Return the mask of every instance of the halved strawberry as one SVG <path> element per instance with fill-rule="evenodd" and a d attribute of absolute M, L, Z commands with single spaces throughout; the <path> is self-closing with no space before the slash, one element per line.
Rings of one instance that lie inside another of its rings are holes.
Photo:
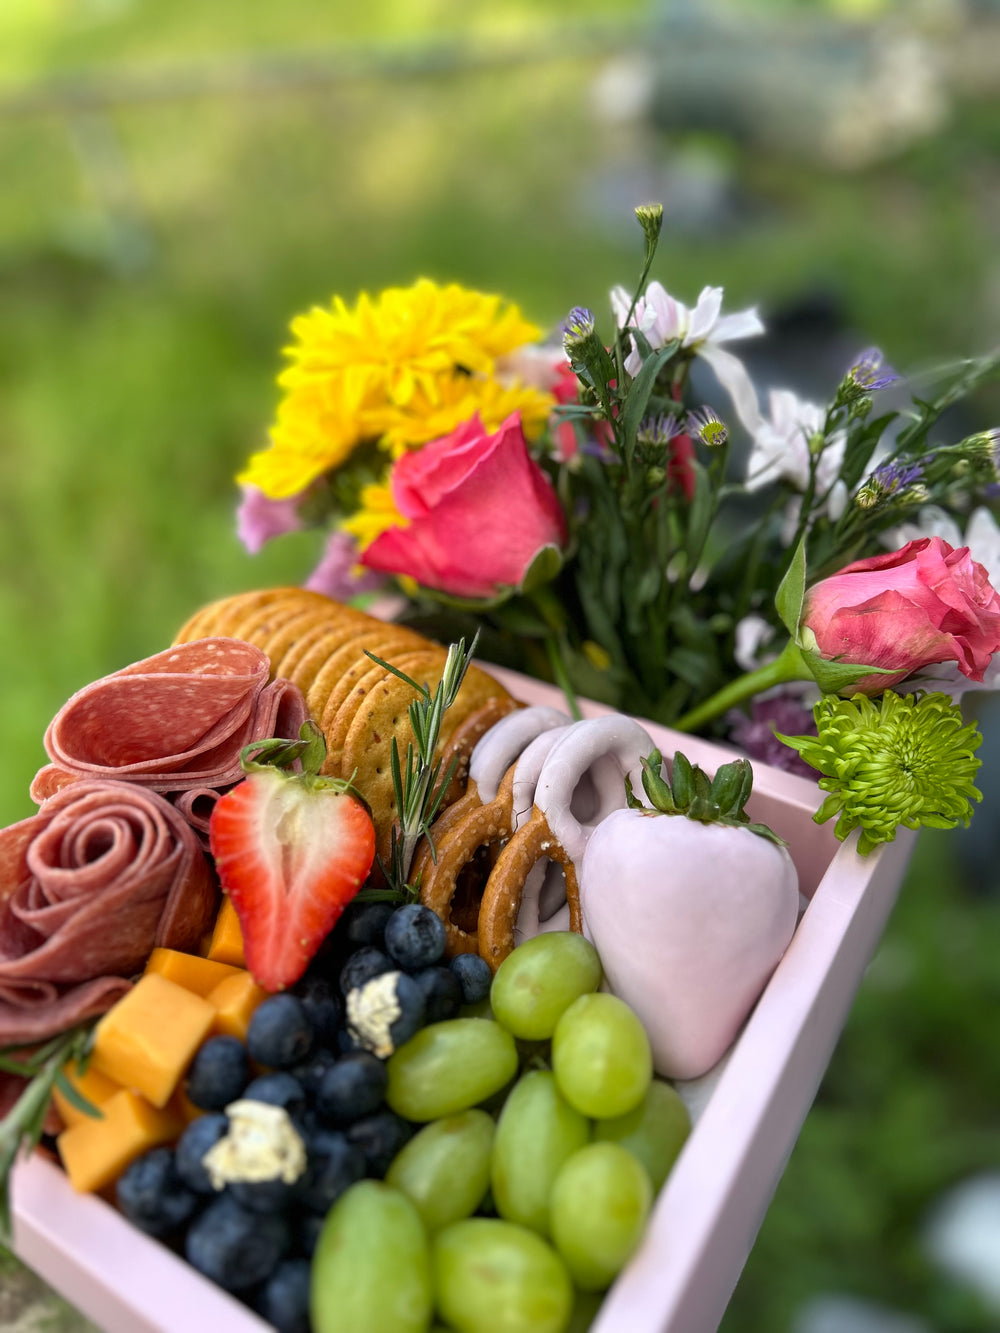
<path fill-rule="evenodd" d="M 364 805 L 350 793 L 347 783 L 316 776 L 326 748 L 314 723 L 306 723 L 299 742 L 271 741 L 247 747 L 271 762 L 243 759 L 250 775 L 217 802 L 210 820 L 210 845 L 220 879 L 240 918 L 247 967 L 262 987 L 278 992 L 298 980 L 347 905 L 363 884 L 374 858 L 375 838 L 372 820 Z M 301 759 L 304 771 L 294 774 L 278 766 Z"/>

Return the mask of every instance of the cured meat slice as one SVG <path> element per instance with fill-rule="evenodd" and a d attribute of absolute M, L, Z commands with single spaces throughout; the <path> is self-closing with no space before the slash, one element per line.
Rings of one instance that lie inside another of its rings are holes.
<path fill-rule="evenodd" d="M 41 803 L 73 781 L 90 778 L 124 780 L 168 795 L 195 791 L 208 799 L 241 779 L 240 752 L 248 743 L 276 735 L 295 737 L 308 714 L 299 689 L 286 679 L 267 683 L 270 667 L 267 657 L 251 644 L 229 638 L 210 638 L 179 645 L 108 675 L 78 691 L 60 710 L 45 732 L 45 748 L 52 762 L 37 773 L 31 789 L 32 798 Z M 199 818 L 205 814 L 205 802 L 199 803 Z"/>
<path fill-rule="evenodd" d="M 195 835 L 181 814 L 161 796 L 131 783 L 81 779 L 49 799 L 39 813 L 0 832 L 0 1045 L 33 1044 L 107 1010 L 128 988 L 156 945 L 192 951 L 213 919 L 219 897 L 216 881 Z"/>

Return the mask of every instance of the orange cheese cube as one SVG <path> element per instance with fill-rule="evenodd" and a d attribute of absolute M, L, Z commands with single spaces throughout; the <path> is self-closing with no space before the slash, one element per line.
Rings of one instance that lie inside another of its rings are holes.
<path fill-rule="evenodd" d="M 96 1026 L 92 1058 L 94 1068 L 128 1088 L 138 1091 L 156 1108 L 165 1107 L 198 1049 L 208 1034 L 216 1017 L 216 1010 L 210 1002 L 155 973 L 145 973 L 130 991 L 106 1013 Z"/>
<path fill-rule="evenodd" d="M 207 955 L 208 959 L 221 963 L 245 967 L 243 939 L 239 919 L 235 908 L 228 897 L 224 896 L 216 921 Z"/>
<path fill-rule="evenodd" d="M 63 1067 L 62 1074 L 74 1089 L 89 1103 L 99 1109 L 115 1094 L 121 1090 L 121 1085 L 89 1065 L 85 1073 L 81 1073 L 77 1064 L 71 1061 Z M 87 1114 L 73 1103 L 57 1084 L 53 1090 L 53 1101 L 64 1123 L 67 1127 L 83 1122 L 92 1122 L 96 1117 Z"/>
<path fill-rule="evenodd" d="M 208 1002 L 216 1009 L 212 1030 L 213 1034 L 233 1036 L 245 1042 L 251 1016 L 262 1001 L 268 998 L 270 993 L 258 985 L 249 972 L 241 972 L 222 981 L 208 996 Z"/>
<path fill-rule="evenodd" d="M 110 1186 L 134 1160 L 150 1149 L 166 1143 L 177 1137 L 183 1128 L 183 1122 L 174 1112 L 155 1109 L 141 1096 L 122 1088 L 103 1105 L 104 1116 L 100 1119 L 87 1118 L 63 1131 L 57 1138 L 57 1145 L 64 1167 L 74 1188 L 82 1192 L 95 1192 Z"/>
<path fill-rule="evenodd" d="M 238 969 L 227 964 L 166 948 L 158 947 L 153 950 L 146 967 L 146 973 L 154 972 L 198 995 L 206 997 L 212 989 L 227 977 L 236 974 Z"/>

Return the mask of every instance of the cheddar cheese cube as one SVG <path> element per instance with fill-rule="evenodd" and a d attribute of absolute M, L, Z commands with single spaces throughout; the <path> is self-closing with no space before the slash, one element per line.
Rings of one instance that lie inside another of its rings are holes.
<path fill-rule="evenodd" d="M 258 1005 L 269 996 L 269 992 L 255 982 L 251 973 L 243 971 L 222 981 L 208 996 L 208 1002 L 214 1007 L 215 1015 L 212 1027 L 212 1035 L 229 1035 L 245 1041 L 250 1020 Z"/>
<path fill-rule="evenodd" d="M 63 1131 L 57 1138 L 57 1147 L 66 1172 L 74 1188 L 82 1192 L 96 1192 L 110 1186 L 133 1161 L 147 1151 L 175 1139 L 183 1129 L 183 1120 L 173 1112 L 155 1108 L 141 1096 L 127 1089 L 122 1089 L 104 1102 L 102 1119 L 87 1118 Z"/>
<path fill-rule="evenodd" d="M 115 1094 L 121 1090 L 121 1085 L 88 1064 L 86 1072 L 81 1074 L 79 1066 L 74 1060 L 63 1066 L 62 1073 L 69 1084 L 91 1105 L 99 1109 Z M 57 1084 L 53 1090 L 53 1102 L 67 1127 L 83 1122 L 93 1121 L 96 1117 L 89 1115 L 74 1104 Z"/>
<path fill-rule="evenodd" d="M 242 932 L 237 912 L 230 899 L 224 895 L 216 921 L 207 955 L 208 959 L 217 962 L 245 968 L 244 948 Z"/>
<path fill-rule="evenodd" d="M 210 991 L 227 977 L 236 974 L 239 969 L 227 964 L 159 946 L 153 950 L 146 967 L 146 973 L 155 972 L 170 981 L 202 997 L 207 997 Z"/>
<path fill-rule="evenodd" d="M 105 1014 L 96 1027 L 91 1060 L 94 1068 L 128 1088 L 140 1092 L 155 1108 L 165 1107 L 198 1049 L 208 1034 L 216 1017 L 216 1008 L 205 999 L 153 972 L 144 974 L 130 991 Z"/>

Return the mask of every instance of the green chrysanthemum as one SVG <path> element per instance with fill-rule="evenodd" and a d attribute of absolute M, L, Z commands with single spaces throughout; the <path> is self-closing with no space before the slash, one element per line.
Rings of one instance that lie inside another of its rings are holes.
<path fill-rule="evenodd" d="M 972 783 L 981 761 L 972 754 L 983 739 L 974 724 L 964 724 L 959 706 L 943 693 L 901 696 L 887 689 L 878 703 L 860 694 L 848 700 L 826 695 L 813 707 L 819 735 L 781 738 L 823 775 L 818 786 L 830 794 L 814 818 L 819 824 L 839 813 L 835 834 L 842 841 L 856 828 L 861 828 L 858 851 L 866 855 L 876 844 L 894 840 L 898 826 L 948 828 L 970 823 L 973 801 L 983 796 Z"/>

